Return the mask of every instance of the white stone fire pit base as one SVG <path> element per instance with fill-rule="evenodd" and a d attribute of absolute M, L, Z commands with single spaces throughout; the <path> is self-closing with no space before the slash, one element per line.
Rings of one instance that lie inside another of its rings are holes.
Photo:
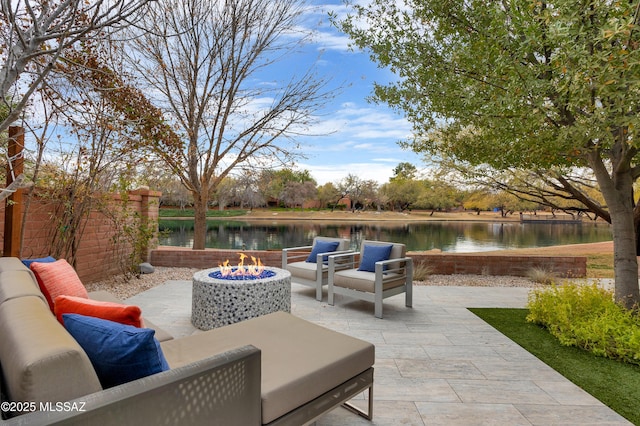
<path fill-rule="evenodd" d="M 267 267 L 265 269 L 275 272 L 274 276 L 268 278 L 239 280 L 227 280 L 219 278 L 213 278 L 208 274 L 219 271 L 219 267 L 200 271 L 194 274 L 193 279 L 192 308 L 192 324 L 202 330 L 207 330 L 238 322 L 278 311 L 291 312 L 291 276 L 290 272 L 279 268 Z"/>

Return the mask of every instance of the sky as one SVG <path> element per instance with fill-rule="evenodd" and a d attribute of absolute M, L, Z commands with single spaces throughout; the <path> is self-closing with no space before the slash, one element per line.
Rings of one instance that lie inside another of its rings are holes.
<path fill-rule="evenodd" d="M 370 103 L 367 99 L 373 92 L 374 82 L 385 83 L 396 79 L 389 70 L 381 69 L 369 57 L 368 53 L 349 48 L 350 39 L 329 23 L 329 11 L 342 16 L 348 10 L 340 0 L 311 1 L 313 7 L 302 22 L 308 30 L 314 31 L 313 42 L 306 46 L 300 57 L 291 57 L 287 65 L 298 64 L 302 67 L 314 61 L 318 73 L 332 78 L 332 84 L 342 86 L 339 94 L 327 105 L 310 133 L 324 135 L 298 139 L 302 144 L 306 158 L 298 161 L 295 169 L 308 170 L 319 185 L 329 182 L 337 182 L 351 174 L 365 180 L 374 180 L 380 183 L 387 182 L 393 175 L 393 170 L 400 162 L 410 162 L 420 169 L 424 167 L 421 156 L 411 151 L 400 148 L 398 141 L 406 139 L 411 135 L 411 125 L 404 117 L 384 104 Z"/>

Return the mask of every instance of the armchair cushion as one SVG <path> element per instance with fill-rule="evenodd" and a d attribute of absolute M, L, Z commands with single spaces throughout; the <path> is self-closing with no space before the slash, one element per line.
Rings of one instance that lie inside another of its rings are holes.
<path fill-rule="evenodd" d="M 358 271 L 375 272 L 375 262 L 381 261 L 388 260 L 392 249 L 394 245 L 366 245 L 365 243 L 361 256 L 360 265 Z"/>
<path fill-rule="evenodd" d="M 86 352 L 104 388 L 111 387 L 167 370 L 169 367 L 158 342 L 154 336 L 154 330 L 143 328 L 138 328 L 102 319 L 75 314 L 63 314 L 64 326 Z"/>
<path fill-rule="evenodd" d="M 326 253 L 336 251 L 340 243 L 337 241 L 328 241 L 316 240 L 313 245 L 312 250 L 310 254 L 306 260 L 306 262 L 313 263 L 317 263 L 317 255 L 322 253 Z M 328 256 L 323 256 L 323 262 L 328 262 Z"/>
<path fill-rule="evenodd" d="M 338 287 L 348 288 L 369 293 L 375 293 L 375 273 L 353 269 L 341 271 L 334 273 L 334 285 Z M 405 276 L 395 273 L 388 273 L 383 276 L 382 287 L 383 291 L 403 285 L 404 285 L 406 278 Z"/>

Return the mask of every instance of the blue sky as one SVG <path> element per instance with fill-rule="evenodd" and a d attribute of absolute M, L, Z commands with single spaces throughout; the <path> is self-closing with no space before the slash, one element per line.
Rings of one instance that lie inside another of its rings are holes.
<path fill-rule="evenodd" d="M 312 133 L 328 135 L 300 139 L 307 158 L 297 162 L 297 169 L 308 169 L 319 184 L 339 181 L 350 173 L 365 179 L 371 179 L 384 184 L 393 174 L 393 169 L 401 162 L 410 162 L 419 168 L 423 167 L 422 157 L 415 153 L 400 148 L 397 142 L 411 135 L 411 126 L 405 118 L 383 104 L 370 103 L 365 99 L 372 94 L 374 82 L 385 83 L 396 78 L 390 71 L 378 68 L 366 52 L 349 50 L 349 37 L 332 27 L 327 12 L 332 11 L 341 16 L 347 10 L 340 0 L 323 1 L 311 0 L 317 9 L 309 13 L 305 21 L 314 32 L 314 40 L 300 58 L 291 58 L 289 62 L 306 64 L 319 58 L 316 67 L 317 72 L 332 77 L 334 84 L 343 86 L 340 94 L 327 105 Z"/>

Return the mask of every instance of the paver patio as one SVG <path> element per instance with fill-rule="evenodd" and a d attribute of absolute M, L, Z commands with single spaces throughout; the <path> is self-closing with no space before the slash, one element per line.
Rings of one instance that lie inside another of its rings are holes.
<path fill-rule="evenodd" d="M 452 287 L 414 286 L 414 308 L 405 308 L 403 295 L 384 300 L 384 320 L 373 317 L 373 304 L 337 296 L 335 306 L 326 305 L 326 291 L 323 303 L 316 301 L 313 288 L 292 284 L 292 313 L 315 323 L 375 343 L 376 349 L 373 422 L 366 421 L 339 407 L 317 421 L 317 425 L 475 425 L 481 424 L 524 425 L 574 424 L 578 425 L 629 425 L 626 420 L 504 336 L 466 309 L 470 307 L 524 307 L 529 289 L 522 288 Z M 177 337 L 200 332 L 191 325 L 191 281 L 169 281 L 164 284 L 130 298 L 128 302 L 140 305 L 145 316 Z M 363 395 L 358 403 L 365 405 Z"/>

